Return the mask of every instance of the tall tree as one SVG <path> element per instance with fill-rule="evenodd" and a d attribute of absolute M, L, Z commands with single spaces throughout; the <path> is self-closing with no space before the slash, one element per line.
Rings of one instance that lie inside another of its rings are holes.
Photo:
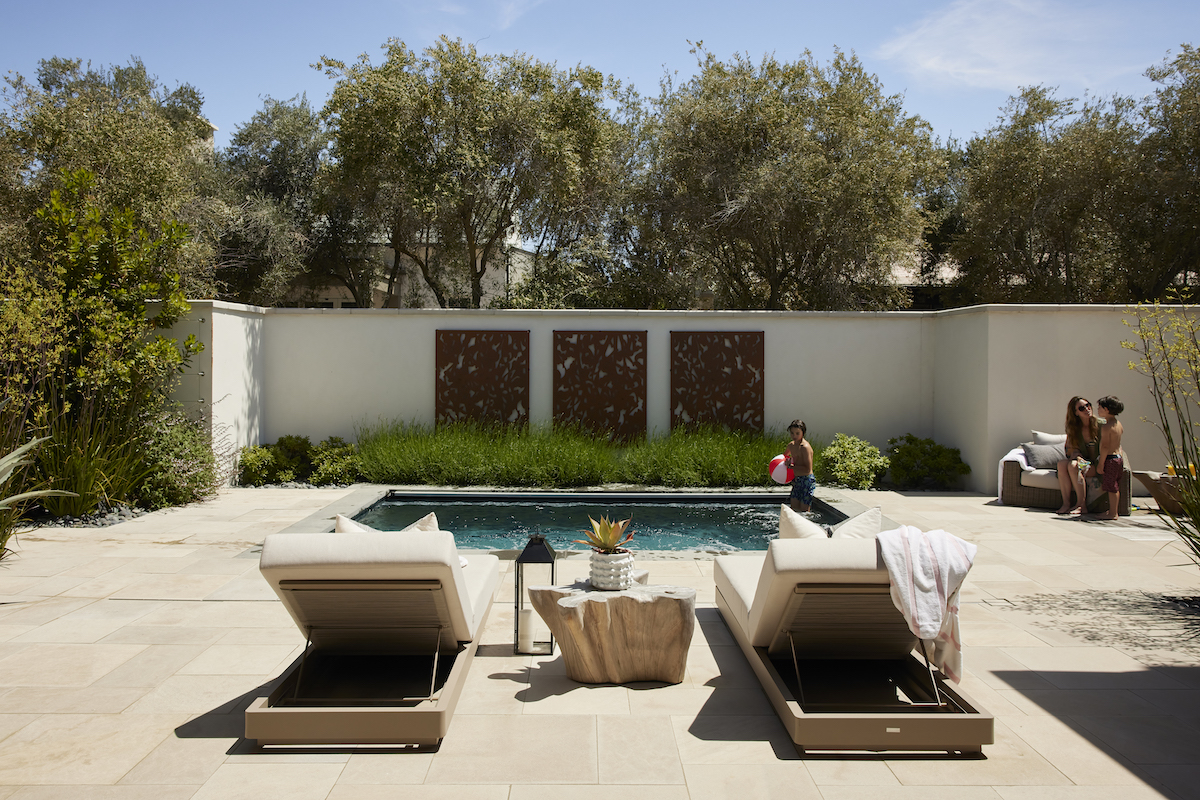
<path fill-rule="evenodd" d="M 495 56 L 478 54 L 474 46 L 444 37 L 418 56 L 397 39 L 387 42 L 385 62 L 375 67 L 365 56 L 351 66 L 326 58 L 320 64 L 338 82 L 324 112 L 335 141 L 335 153 L 344 185 L 352 188 L 341 196 L 357 205 L 359 217 L 372 221 L 396 254 L 389 278 L 389 296 L 398 294 L 403 257 L 412 260 L 440 304 L 445 307 L 463 283 L 473 308 L 481 305 L 484 277 L 502 261 L 509 236 L 542 232 L 555 207 L 550 198 L 568 198 L 585 186 L 613 127 L 604 103 L 611 84 L 599 72 L 582 66 L 565 72 L 520 54 Z"/>
<path fill-rule="evenodd" d="M 1142 113 L 1147 130 L 1139 145 L 1128 196 L 1123 241 L 1123 254 L 1131 300 L 1161 299 L 1176 282 L 1200 279 L 1200 51 L 1185 43 L 1178 54 L 1146 72 L 1146 76 L 1160 85 L 1143 106 Z"/>
<path fill-rule="evenodd" d="M 96 70 L 77 59 L 53 58 L 41 61 L 35 83 L 19 75 L 6 75 L 3 98 L 7 110 L 0 114 L 0 156 L 15 169 L 19 184 L 5 183 L 0 195 L 5 219 L 29 222 L 35 209 L 46 206 L 53 191 L 65 188 L 64 177 L 85 169 L 95 176 L 92 194 L 98 209 L 132 211 L 134 224 L 152 231 L 177 218 L 194 195 L 202 172 L 211 169 L 211 125 L 201 116 L 202 96 L 187 83 L 167 92 L 136 58 L 128 65 Z M 184 282 L 188 290 L 203 294 L 208 288 L 205 257 L 185 258 Z"/>
<path fill-rule="evenodd" d="M 1117 302 L 1127 299 L 1117 270 L 1118 232 L 1113 220 L 1122 213 L 1124 180 L 1139 136 L 1130 100 L 1091 101 L 1079 106 L 1073 100 L 1059 100 L 1045 87 L 1030 87 L 1011 100 L 999 125 L 967 144 L 958 212 L 962 217 L 950 251 L 959 266 L 955 286 L 960 302 Z"/>
<path fill-rule="evenodd" d="M 319 173 L 328 166 L 329 137 L 315 111 L 303 96 L 282 102 L 268 97 L 248 122 L 238 127 L 219 159 L 224 184 L 217 193 L 218 202 L 210 206 L 208 218 L 216 230 L 215 261 L 220 297 L 265 305 L 276 305 L 287 297 L 312 261 L 321 237 L 330 229 L 322 215 Z"/>
<path fill-rule="evenodd" d="M 663 244 L 683 251 L 710 283 L 720 306 L 740 308 L 797 309 L 892 308 L 904 302 L 890 275 L 896 262 L 910 257 L 923 228 L 916 197 L 919 186 L 934 174 L 935 160 L 926 123 L 903 112 L 900 97 L 885 95 L 877 78 L 867 73 L 856 58 L 838 52 L 828 66 L 820 66 L 809 52 L 794 63 L 782 63 L 769 55 L 756 65 L 740 54 L 723 63 L 699 46 L 700 74 L 676 89 L 667 81 L 657 102 L 660 119 L 653 166 Z"/>

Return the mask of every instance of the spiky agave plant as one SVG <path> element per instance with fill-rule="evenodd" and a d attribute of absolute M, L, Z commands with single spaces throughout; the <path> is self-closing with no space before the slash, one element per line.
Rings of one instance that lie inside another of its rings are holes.
<path fill-rule="evenodd" d="M 7 543 L 12 533 L 12 529 L 20 519 L 20 507 L 30 500 L 51 496 L 76 496 L 72 492 L 48 489 L 29 491 L 10 496 L 4 496 L 5 487 L 18 469 L 33 462 L 25 457 L 35 448 L 50 437 L 43 437 L 32 440 L 6 455 L 0 457 L 0 559 L 8 552 Z"/>
<path fill-rule="evenodd" d="M 597 552 L 605 554 L 611 554 L 623 551 L 623 546 L 633 538 L 633 532 L 626 533 L 626 529 L 631 522 L 631 518 L 621 521 L 610 521 L 607 517 L 602 515 L 601 520 L 597 521 L 589 516 L 589 520 L 592 527 L 591 531 L 583 530 L 587 540 L 575 540 L 576 543 L 582 543 L 590 546 Z"/>

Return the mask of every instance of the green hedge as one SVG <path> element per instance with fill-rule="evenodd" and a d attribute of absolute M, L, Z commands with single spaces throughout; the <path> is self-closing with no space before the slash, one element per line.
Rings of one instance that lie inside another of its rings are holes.
<path fill-rule="evenodd" d="M 239 481 L 247 486 L 307 479 L 315 484 L 363 481 L 385 484 L 567 488 L 613 483 L 677 487 L 711 487 L 774 486 L 767 473 L 768 460 L 782 451 L 788 439 L 785 435 L 733 432 L 711 427 L 674 431 L 670 436 L 615 442 L 582 430 L 559 426 L 497 426 L 463 423 L 434 427 L 396 422 L 383 422 L 357 430 L 357 446 L 331 439 L 306 451 L 304 437 L 288 437 L 273 445 L 243 448 Z M 297 452 L 307 452 L 307 463 L 294 457 Z M 819 462 L 820 445 L 813 445 Z"/>

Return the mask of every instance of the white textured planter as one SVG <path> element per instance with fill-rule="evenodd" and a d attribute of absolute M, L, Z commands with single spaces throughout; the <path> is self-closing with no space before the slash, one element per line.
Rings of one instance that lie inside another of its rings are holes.
<path fill-rule="evenodd" d="M 591 553 L 590 568 L 590 583 L 594 589 L 603 590 L 621 590 L 630 588 L 633 584 L 634 555 L 630 552 L 604 554 L 594 551 Z"/>

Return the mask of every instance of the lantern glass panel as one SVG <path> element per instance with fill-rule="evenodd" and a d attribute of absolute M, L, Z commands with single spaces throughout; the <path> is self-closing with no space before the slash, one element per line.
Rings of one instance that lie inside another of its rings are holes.
<path fill-rule="evenodd" d="M 553 653 L 553 638 L 548 627 L 533 607 L 528 596 L 528 586 L 552 586 L 556 582 L 554 551 L 541 537 L 534 536 L 518 558 L 515 567 L 514 647 L 516 654 L 543 654 L 548 655 Z"/>

